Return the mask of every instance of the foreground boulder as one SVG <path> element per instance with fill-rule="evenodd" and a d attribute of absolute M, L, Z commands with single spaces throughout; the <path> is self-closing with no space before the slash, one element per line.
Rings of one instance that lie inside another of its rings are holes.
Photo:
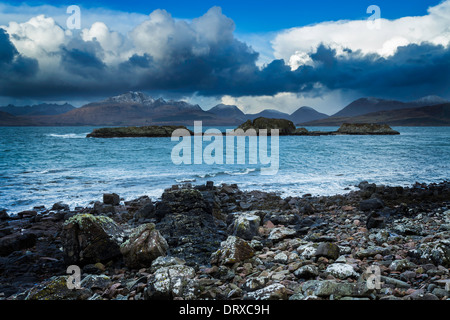
<path fill-rule="evenodd" d="M 119 247 L 123 240 L 124 235 L 122 229 L 110 218 L 103 216 L 96 216 L 89 214 L 77 214 L 69 219 L 64 223 L 61 235 L 65 262 L 69 265 L 73 264 L 82 266 L 88 264 L 94 264 L 98 262 L 104 263 L 117 258 L 121 256 Z"/>
<path fill-rule="evenodd" d="M 15 251 L 29 248 L 35 245 L 37 240 L 36 234 L 29 232 L 25 232 L 23 233 L 16 233 L 4 236 L 5 237 L 0 238 L 0 256 L 6 256 Z"/>
<path fill-rule="evenodd" d="M 154 214 L 157 220 L 156 227 L 167 241 L 170 248 L 170 255 L 184 259 L 188 265 L 201 264 L 209 263 L 210 255 L 219 247 L 220 243 L 225 237 L 220 231 L 216 225 L 213 215 L 213 209 L 211 205 L 203 196 L 201 192 L 195 189 L 186 188 L 177 190 L 167 190 L 162 194 L 161 201 L 157 203 Z"/>
<path fill-rule="evenodd" d="M 255 251 L 254 250 L 247 241 L 235 236 L 229 236 L 226 241 L 222 242 L 220 247 L 217 251 L 212 254 L 211 259 L 211 264 L 217 264 L 221 265 L 232 264 L 243 261 L 250 258 L 254 256 Z"/>
<path fill-rule="evenodd" d="M 229 228 L 229 231 L 231 234 L 246 240 L 252 240 L 252 238 L 258 234 L 258 229 L 260 225 L 261 221 L 259 216 L 253 212 L 245 212 L 237 214 L 237 215 L 232 224 Z"/>
<path fill-rule="evenodd" d="M 93 293 L 88 289 L 82 288 L 77 290 L 73 289 L 74 290 L 69 289 L 67 285 L 69 278 L 68 276 L 56 276 L 51 278 L 47 281 L 36 286 L 29 290 L 25 300 L 85 300 Z"/>
<path fill-rule="evenodd" d="M 120 250 L 124 258 L 125 263 L 131 268 L 136 268 L 149 267 L 153 261 L 160 256 L 165 256 L 168 249 L 168 245 L 165 239 L 161 235 L 158 230 L 155 230 L 155 225 L 152 223 L 147 223 L 135 228 L 130 235 L 129 239 L 120 246 Z"/>
<path fill-rule="evenodd" d="M 185 265 L 172 265 L 165 267 L 159 268 L 155 273 L 150 276 L 148 283 L 148 287 L 145 298 L 149 300 L 155 300 L 179 298 L 190 300 L 196 299 L 198 294 L 199 288 L 198 283 L 194 278 L 196 274 L 194 269 Z"/>
<path fill-rule="evenodd" d="M 87 135 L 87 138 L 103 138 L 126 137 L 171 137 L 172 133 L 177 129 L 183 129 L 187 130 L 187 128 L 183 126 L 144 126 L 140 127 L 122 127 L 102 128 L 96 129 L 91 133 Z"/>

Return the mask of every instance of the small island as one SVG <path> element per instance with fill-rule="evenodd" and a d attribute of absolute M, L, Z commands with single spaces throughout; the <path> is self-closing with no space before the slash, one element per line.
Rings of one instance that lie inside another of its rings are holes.
<path fill-rule="evenodd" d="M 85 137 L 90 138 L 107 138 L 130 137 L 171 137 L 172 133 L 177 129 L 188 129 L 183 126 L 145 126 L 139 127 L 133 126 L 131 127 L 114 127 L 102 128 L 96 129 Z"/>
<path fill-rule="evenodd" d="M 305 128 L 300 128 L 296 129 L 294 135 L 305 135 L 309 136 L 320 135 L 397 135 L 401 134 L 398 131 L 394 130 L 388 125 L 384 124 L 362 123 L 352 123 L 354 124 L 347 123 L 343 123 L 337 131 L 325 132 L 327 131 L 309 131 Z"/>
<path fill-rule="evenodd" d="M 284 119 L 270 119 L 261 117 L 254 120 L 253 121 L 249 120 L 244 123 L 237 128 L 246 131 L 253 128 L 258 134 L 261 129 L 266 129 L 269 135 L 271 129 L 279 129 L 279 135 L 300 136 L 338 135 L 396 135 L 400 134 L 398 131 L 394 130 L 387 124 L 364 123 L 343 123 L 337 131 L 309 131 L 305 128 L 296 128 L 292 121 Z"/>
<path fill-rule="evenodd" d="M 262 117 L 252 120 L 248 120 L 234 130 L 243 130 L 244 134 L 249 130 L 254 130 L 258 135 L 260 130 L 266 130 L 269 136 L 271 130 L 278 129 L 280 136 L 308 136 L 331 135 L 396 135 L 401 134 L 397 131 L 393 130 L 390 126 L 385 124 L 363 123 L 345 123 L 336 131 L 309 131 L 305 128 L 296 128 L 292 121 L 284 119 L 272 119 Z M 184 126 L 144 126 L 140 127 L 133 126 L 129 127 L 109 127 L 96 129 L 85 137 L 90 138 L 109 138 L 132 137 L 171 137 L 173 132 L 178 129 L 182 129 L 187 130 L 190 134 L 194 134 Z"/>

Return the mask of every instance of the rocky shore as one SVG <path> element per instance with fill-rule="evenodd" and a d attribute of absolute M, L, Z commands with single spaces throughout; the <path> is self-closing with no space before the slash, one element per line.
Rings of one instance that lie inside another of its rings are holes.
<path fill-rule="evenodd" d="M 435 184 L 416 184 L 408 188 L 384 186 L 361 182 L 358 190 L 347 194 L 325 197 L 304 196 L 283 198 L 274 193 L 240 190 L 237 185 L 215 185 L 210 181 L 204 186 L 176 185 L 166 189 L 161 198 L 154 202 L 146 196 L 126 201 L 116 194 L 104 194 L 103 199 L 86 208 L 71 208 L 63 203 L 57 203 L 48 209 L 40 207 L 10 217 L 6 210 L 0 211 L 0 300 L 126 300 L 179 299 L 192 300 L 263 300 L 272 299 L 295 300 L 448 300 L 450 295 L 450 182 Z M 80 288 L 68 289 L 67 283 L 71 281 L 66 268 L 75 265 L 81 269 Z"/>

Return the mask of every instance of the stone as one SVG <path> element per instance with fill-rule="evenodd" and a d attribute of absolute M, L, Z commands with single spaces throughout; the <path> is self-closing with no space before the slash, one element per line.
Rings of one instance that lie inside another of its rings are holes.
<path fill-rule="evenodd" d="M 306 265 L 297 269 L 294 273 L 294 274 L 297 278 L 304 279 L 310 279 L 319 276 L 319 270 L 317 266 L 313 265 Z"/>
<path fill-rule="evenodd" d="M 32 247 L 36 244 L 37 237 L 35 233 L 29 232 L 18 232 L 16 233 L 10 234 L 0 238 L 0 256 L 6 256 L 10 254 L 15 251 L 26 249 Z"/>
<path fill-rule="evenodd" d="M 116 206 L 120 204 L 120 197 L 118 194 L 112 193 L 106 193 L 104 194 L 103 195 L 103 202 L 104 204 Z"/>
<path fill-rule="evenodd" d="M 251 277 L 246 280 L 246 282 L 242 285 L 243 289 L 244 289 L 248 291 L 253 291 L 261 289 L 265 287 L 268 280 L 267 277 Z"/>
<path fill-rule="evenodd" d="M 37 211 L 33 210 L 24 210 L 26 211 L 22 211 L 18 213 L 17 212 L 17 216 L 22 219 L 23 218 L 30 218 L 38 215 Z"/>
<path fill-rule="evenodd" d="M 366 221 L 366 226 L 368 230 L 375 228 L 381 228 L 385 227 L 385 221 L 384 217 L 380 216 L 377 212 L 373 212 L 369 214 Z"/>
<path fill-rule="evenodd" d="M 316 250 L 315 255 L 317 257 L 326 257 L 326 258 L 335 260 L 339 257 L 340 253 L 340 248 L 336 244 L 329 242 L 323 242 L 321 243 L 320 243 Z"/>
<path fill-rule="evenodd" d="M 423 243 L 419 243 L 416 248 L 409 251 L 408 255 L 415 259 L 419 262 L 431 262 L 436 265 L 441 265 L 448 268 L 450 267 L 450 239 L 444 239 L 436 241 Z"/>
<path fill-rule="evenodd" d="M 86 300 L 92 293 L 90 290 L 82 288 L 83 289 L 69 289 L 67 285 L 68 276 L 56 276 L 30 289 L 26 295 L 25 300 Z"/>
<path fill-rule="evenodd" d="M 178 257 L 186 261 L 187 265 L 208 264 L 212 253 L 216 251 L 219 247 L 221 242 L 226 239 L 226 234 L 218 226 L 213 215 L 213 200 L 209 201 L 201 192 L 195 189 L 184 188 L 184 189 L 165 191 L 161 197 L 161 201 L 156 203 L 154 215 L 156 220 L 155 224 L 160 233 L 166 240 L 171 250 L 170 255 Z M 212 191 L 204 191 L 205 195 Z"/>
<path fill-rule="evenodd" d="M 196 274 L 194 268 L 184 265 L 171 265 L 171 266 L 159 268 L 150 278 L 148 282 L 148 288 L 146 292 L 146 299 L 152 300 L 182 298 L 186 300 L 192 300 L 196 299 L 199 293 L 198 283 L 194 278 Z"/>
<path fill-rule="evenodd" d="M 289 259 L 288 255 L 286 253 L 282 252 L 281 252 L 274 256 L 273 261 L 277 263 L 283 264 L 287 264 Z"/>
<path fill-rule="evenodd" d="M 282 240 L 286 238 L 290 238 L 295 236 L 297 232 L 296 230 L 290 228 L 284 227 L 276 227 L 272 229 L 271 230 L 268 237 L 269 240 L 278 241 Z"/>
<path fill-rule="evenodd" d="M 76 265 L 83 266 L 87 264 L 94 264 L 98 262 L 104 263 L 121 257 L 120 249 L 120 245 L 123 241 L 125 235 L 122 229 L 110 218 L 103 216 L 96 216 L 89 214 L 78 214 L 65 221 L 61 234 L 61 238 L 64 255 L 64 259 L 67 265 Z"/>
<path fill-rule="evenodd" d="M 0 209 L 0 221 L 5 220 L 9 220 L 10 218 L 10 216 L 8 214 L 6 209 Z"/>
<path fill-rule="evenodd" d="M 375 255 L 379 254 L 384 256 L 390 254 L 390 252 L 389 248 L 382 247 L 378 246 L 368 246 L 366 249 L 362 248 L 355 253 L 355 257 L 359 259 L 362 259 L 375 256 Z"/>
<path fill-rule="evenodd" d="M 258 229 L 261 223 L 260 217 L 252 212 L 242 212 L 244 213 L 239 213 L 235 219 L 230 227 L 230 234 L 241 238 L 245 240 L 252 240 L 254 236 L 258 235 Z"/>
<path fill-rule="evenodd" d="M 275 283 L 273 284 L 253 292 L 249 292 L 246 296 L 245 298 L 248 300 L 286 300 L 287 298 L 287 290 L 284 285 L 283 285 L 279 283 Z"/>
<path fill-rule="evenodd" d="M 402 260 L 395 260 L 390 264 L 389 269 L 393 271 L 403 271 L 407 269 L 415 267 L 415 264 L 411 263 L 409 260 L 405 259 L 400 259 Z"/>
<path fill-rule="evenodd" d="M 148 223 L 139 226 L 132 230 L 128 240 L 121 244 L 120 251 L 124 257 L 124 261 L 129 268 L 136 268 L 149 267 L 153 261 L 160 256 L 165 256 L 169 247 L 166 241 L 156 229 L 154 223 Z"/>
<path fill-rule="evenodd" d="M 53 205 L 51 209 L 51 210 L 60 211 L 69 211 L 70 209 L 69 205 L 62 202 L 58 202 L 54 204 Z"/>
<path fill-rule="evenodd" d="M 147 220 L 153 218 L 154 218 L 155 207 L 151 201 L 149 201 L 135 212 L 133 216 L 134 220 L 136 221 Z"/>
<path fill-rule="evenodd" d="M 397 288 L 409 289 L 411 286 L 411 285 L 405 282 L 394 278 L 383 276 L 381 276 L 381 282 L 383 282 L 388 285 L 391 285 Z"/>
<path fill-rule="evenodd" d="M 334 264 L 330 264 L 326 269 L 326 272 L 336 278 L 344 280 L 348 278 L 357 278 L 359 275 L 354 269 L 351 265 L 347 264 L 339 263 L 332 263 Z"/>
<path fill-rule="evenodd" d="M 229 236 L 226 241 L 222 242 L 219 249 L 211 255 L 211 263 L 221 265 L 232 264 L 243 261 L 249 259 L 254 256 L 255 251 L 254 250 L 247 241 L 235 236 Z"/>
<path fill-rule="evenodd" d="M 321 297 L 327 297 L 331 296 L 336 297 L 343 297 L 347 296 L 358 297 L 366 297 L 370 295 L 371 291 L 367 287 L 365 283 L 358 283 L 339 282 L 332 280 L 325 280 L 321 281 L 315 280 L 309 280 L 302 285 L 302 290 L 305 294 L 309 295 L 313 295 Z"/>
<path fill-rule="evenodd" d="M 156 258 L 156 259 L 152 261 L 150 270 L 153 274 L 157 270 L 163 267 L 167 267 L 175 265 L 183 265 L 187 262 L 179 258 L 170 256 L 160 256 Z"/>
<path fill-rule="evenodd" d="M 319 245 L 320 244 L 310 242 L 309 243 L 303 244 L 298 246 L 297 250 L 300 254 L 300 257 L 303 259 L 311 259 L 315 254 Z"/>
<path fill-rule="evenodd" d="M 370 199 L 369 199 L 361 201 L 359 206 L 361 211 L 367 211 L 381 209 L 384 207 L 384 204 L 380 199 L 376 198 L 372 198 Z"/>
<path fill-rule="evenodd" d="M 82 288 L 84 288 L 92 290 L 104 290 L 109 287 L 111 286 L 112 282 L 111 278 L 109 276 L 101 274 L 102 275 L 91 275 L 89 274 L 84 277 L 80 283 Z"/>
<path fill-rule="evenodd" d="M 97 201 L 94 204 L 92 211 L 92 213 L 100 215 L 103 215 L 111 213 L 116 213 L 116 209 L 114 205 L 108 204 L 104 204 L 103 202 Z"/>

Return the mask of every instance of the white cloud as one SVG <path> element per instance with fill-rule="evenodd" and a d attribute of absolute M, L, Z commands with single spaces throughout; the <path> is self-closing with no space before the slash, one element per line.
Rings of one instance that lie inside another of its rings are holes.
<path fill-rule="evenodd" d="M 202 16 L 191 21 L 179 20 L 173 18 L 167 11 L 158 9 L 152 12 L 147 20 L 138 25 L 129 34 L 138 54 L 149 54 L 156 60 L 166 60 L 169 58 L 188 56 L 192 55 L 199 56 L 208 55 L 212 47 L 230 44 L 234 39 L 233 33 L 235 28 L 234 23 L 231 19 L 222 14 L 221 8 L 217 7 L 212 7 L 207 13 Z"/>
<path fill-rule="evenodd" d="M 286 60 L 293 70 L 308 61 L 304 56 L 313 52 L 322 43 L 336 49 L 338 53 L 344 54 L 343 48 L 358 50 L 365 54 L 370 53 L 376 53 L 385 57 L 393 55 L 398 47 L 410 44 L 419 44 L 426 41 L 435 44 L 448 45 L 450 41 L 450 0 L 446 1 L 434 7 L 430 7 L 426 16 L 406 17 L 393 20 L 381 19 L 381 29 L 368 29 L 367 20 L 325 22 L 303 27 L 293 28 L 280 32 L 272 42 L 275 58 Z M 381 6 L 381 18 L 384 10 Z"/>
<path fill-rule="evenodd" d="M 81 7 L 81 28 L 88 28 L 96 22 L 102 22 L 108 26 L 111 31 L 116 31 L 125 35 L 137 25 L 148 19 L 148 15 L 139 13 L 119 11 L 101 8 L 90 8 L 88 9 Z M 57 24 L 65 28 L 67 20 L 70 16 L 67 12 L 67 6 L 55 6 L 47 5 L 31 6 L 23 4 L 17 6 L 0 3 L 0 25 L 7 25 L 12 21 L 20 23 L 26 22 L 33 17 L 41 15 L 53 18 Z"/>
<path fill-rule="evenodd" d="M 6 30 L 11 36 L 11 41 L 19 52 L 25 56 L 35 58 L 39 61 L 39 65 L 44 68 L 51 70 L 55 64 L 55 54 L 60 50 L 60 46 L 67 42 L 65 30 L 55 23 L 54 18 L 45 17 L 44 15 L 40 15 L 22 23 L 10 22 L 8 26 L 0 26 Z"/>
<path fill-rule="evenodd" d="M 104 62 L 109 63 L 120 62 L 123 58 L 120 53 L 124 51 L 124 46 L 125 40 L 123 36 L 119 33 L 114 31 L 110 31 L 106 24 L 102 22 L 95 22 L 90 28 L 86 28 L 81 31 L 81 38 L 85 41 L 97 41 L 103 49 L 104 53 Z"/>

